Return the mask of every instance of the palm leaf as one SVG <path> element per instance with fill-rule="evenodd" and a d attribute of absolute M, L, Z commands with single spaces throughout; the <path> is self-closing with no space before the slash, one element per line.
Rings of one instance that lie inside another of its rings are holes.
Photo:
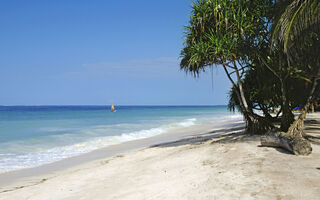
<path fill-rule="evenodd" d="M 305 32 L 310 32 L 312 31 L 318 33 L 320 32 L 320 0 L 295 0 L 289 5 L 288 5 L 278 21 L 275 24 L 272 37 L 272 47 L 280 47 L 287 55 L 291 60 L 293 55 L 291 50 L 293 50 L 292 46 L 298 46 L 299 38 L 304 37 Z"/>

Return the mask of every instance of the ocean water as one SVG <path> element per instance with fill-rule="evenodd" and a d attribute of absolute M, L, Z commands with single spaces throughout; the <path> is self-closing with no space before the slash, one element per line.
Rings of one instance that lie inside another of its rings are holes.
<path fill-rule="evenodd" d="M 115 106 L 117 112 L 110 112 L 110 107 L 104 106 L 0 106 L 0 173 L 25 168 L 33 167 L 49 163 L 88 152 L 111 145 L 133 140 L 145 138 L 165 133 L 178 128 L 189 127 L 195 125 L 221 122 L 232 119 L 241 118 L 239 114 L 229 112 L 226 106 Z"/>

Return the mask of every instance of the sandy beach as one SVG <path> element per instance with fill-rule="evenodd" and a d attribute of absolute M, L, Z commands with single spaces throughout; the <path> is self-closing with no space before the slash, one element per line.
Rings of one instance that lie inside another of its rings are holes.
<path fill-rule="evenodd" d="M 19 171 L 0 175 L 0 199 L 6 200 L 13 199 L 37 200 L 62 199 L 74 200 L 83 199 L 199 199 L 319 199 L 320 193 L 319 187 L 320 175 L 320 125 L 320 114 L 309 114 L 306 124 L 306 133 L 311 136 L 313 152 L 308 156 L 295 156 L 281 149 L 260 147 L 260 136 L 248 136 L 243 134 L 243 123 L 239 121 L 215 126 L 197 126 L 172 133 L 129 143 L 118 145 L 111 155 L 106 154 L 111 149 L 106 149 L 58 163 L 52 166 Z"/>
<path fill-rule="evenodd" d="M 1 26 L 0 81 L 0 200 L 257 200 L 320 200 L 320 0 L 262 1 L 233 0 L 89 1 L 10 1 L 1 1 L 0 22 Z"/>

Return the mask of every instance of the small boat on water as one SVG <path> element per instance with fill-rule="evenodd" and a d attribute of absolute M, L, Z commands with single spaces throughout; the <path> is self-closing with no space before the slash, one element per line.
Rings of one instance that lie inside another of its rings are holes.
<path fill-rule="evenodd" d="M 116 112 L 115 107 L 114 109 L 114 104 L 112 104 L 111 107 L 111 112 Z"/>

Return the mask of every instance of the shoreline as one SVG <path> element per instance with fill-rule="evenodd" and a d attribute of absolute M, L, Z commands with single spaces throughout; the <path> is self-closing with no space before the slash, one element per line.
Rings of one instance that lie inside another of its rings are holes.
<path fill-rule="evenodd" d="M 215 122 L 221 122 L 231 119 L 239 118 L 240 114 L 228 112 L 226 106 L 222 107 L 214 106 L 200 109 L 195 107 L 186 108 L 181 106 L 174 108 L 165 107 L 163 108 L 146 106 L 142 109 L 133 106 L 122 108 L 116 115 L 101 108 L 89 108 L 86 106 L 80 106 L 55 108 L 51 106 L 47 107 L 35 108 L 28 106 L 24 109 L 14 108 L 3 109 L 0 115 L 5 118 L 0 123 L 0 127 L 3 132 L 1 143 L 4 146 L 0 152 L 0 174 L 7 172 L 40 166 L 83 154 L 112 145 L 118 144 L 133 140 L 146 138 L 161 134 L 180 128 Z M 22 114 L 19 112 L 27 112 Z"/>
<path fill-rule="evenodd" d="M 33 179 L 43 175 L 53 176 L 60 171 L 79 166 L 83 165 L 84 163 L 91 162 L 97 160 L 114 156 L 118 154 L 149 147 L 155 145 L 162 143 L 170 142 L 181 139 L 187 137 L 196 135 L 213 130 L 220 129 L 237 124 L 242 123 L 242 120 L 236 119 L 229 119 L 229 120 L 212 124 L 192 125 L 194 126 L 180 128 L 161 134 L 146 138 L 134 140 L 112 145 L 106 147 L 82 154 L 46 164 L 29 168 L 26 168 L 0 173 L 0 191 L 9 184 L 13 183 L 20 180 L 28 181 L 29 179 Z"/>
<path fill-rule="evenodd" d="M 110 199 L 115 200 L 132 199 L 136 200 L 147 199 L 175 199 L 179 200 L 192 199 L 210 200 L 215 199 L 280 199 L 284 200 L 299 199 L 318 199 L 320 192 L 318 185 L 320 178 L 320 113 L 309 114 L 305 124 L 306 135 L 313 136 L 312 146 L 313 152 L 308 156 L 296 156 L 277 148 L 261 147 L 259 134 L 251 136 L 243 134 L 244 123 L 238 122 L 187 128 L 164 136 L 160 142 L 159 135 L 154 137 L 146 146 L 146 141 L 140 140 L 139 144 L 144 146 L 108 156 L 95 152 L 95 155 L 101 154 L 101 158 L 87 156 L 85 162 L 74 165 L 49 173 L 38 174 L 38 176 L 28 177 L 17 179 L 11 183 L 0 187 L 0 200 L 30 199 L 35 200 L 49 200 L 66 199 L 70 200 L 87 199 Z"/>

